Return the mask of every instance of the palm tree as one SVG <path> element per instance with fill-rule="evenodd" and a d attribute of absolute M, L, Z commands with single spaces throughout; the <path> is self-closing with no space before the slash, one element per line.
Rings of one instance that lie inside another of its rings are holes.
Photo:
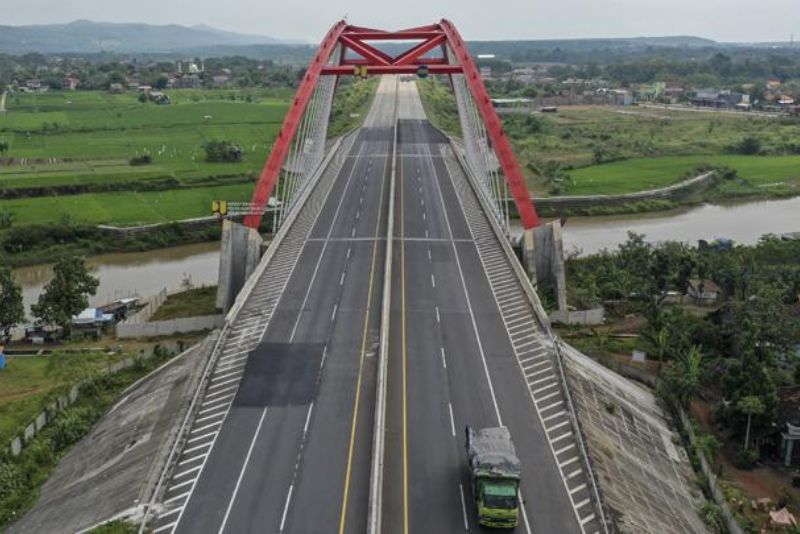
<path fill-rule="evenodd" d="M 571 183 L 571 178 L 562 164 L 557 161 L 549 160 L 539 165 L 532 162 L 528 164 L 529 169 L 544 180 L 549 189 L 550 193 L 557 195 L 562 192 L 565 185 Z"/>

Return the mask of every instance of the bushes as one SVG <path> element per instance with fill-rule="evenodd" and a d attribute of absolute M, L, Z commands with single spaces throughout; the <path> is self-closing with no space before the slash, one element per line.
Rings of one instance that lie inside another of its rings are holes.
<path fill-rule="evenodd" d="M 129 159 L 129 164 L 132 166 L 138 166 L 149 165 L 152 161 L 152 157 L 148 154 L 142 154 L 144 155 L 135 156 Z"/>
<path fill-rule="evenodd" d="M 702 519 L 712 532 L 719 534 L 723 534 L 727 531 L 722 511 L 720 507 L 714 503 L 706 501 L 704 502 L 699 511 Z"/>
<path fill-rule="evenodd" d="M 86 407 L 82 408 L 72 408 L 65 411 L 56 419 L 52 425 L 52 442 L 56 450 L 65 448 L 75 443 L 87 433 L 98 414 L 89 408 Z"/>
<path fill-rule="evenodd" d="M 739 142 L 732 145 L 728 148 L 728 151 L 733 153 L 747 155 L 756 155 L 761 153 L 762 145 L 761 140 L 753 136 L 747 136 L 740 140 Z"/>
<path fill-rule="evenodd" d="M 738 469 L 749 470 L 754 468 L 759 457 L 758 453 L 753 449 L 740 449 L 736 456 L 734 463 Z"/>
<path fill-rule="evenodd" d="M 242 161 L 243 155 L 243 150 L 241 146 L 230 141 L 224 140 L 220 141 L 208 141 L 202 145 L 206 153 L 206 162 L 238 162 Z"/>

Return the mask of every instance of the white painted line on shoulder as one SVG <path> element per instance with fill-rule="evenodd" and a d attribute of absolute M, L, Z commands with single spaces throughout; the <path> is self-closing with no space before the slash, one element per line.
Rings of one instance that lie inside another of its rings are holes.
<path fill-rule="evenodd" d="M 208 424 L 192 430 L 191 432 L 190 430 L 190 434 L 195 434 L 193 433 L 201 432 L 208 429 L 218 425 L 220 424 L 219 422 L 215 422 L 215 423 Z"/>
<path fill-rule="evenodd" d="M 577 509 L 582 507 L 590 503 L 590 499 L 586 498 L 588 499 L 585 499 L 579 503 L 575 505 L 576 510 Z"/>
<path fill-rule="evenodd" d="M 568 425 L 571 422 L 568 420 L 557 424 L 547 430 L 548 433 L 553 431 L 564 426 Z"/>
<path fill-rule="evenodd" d="M 283 512 L 279 529 L 279 532 L 283 532 L 288 511 L 293 491 L 293 483 L 289 488 Z"/>
<path fill-rule="evenodd" d="M 196 480 L 192 479 L 180 483 L 169 487 L 167 491 L 172 491 L 179 488 L 186 486 L 193 483 Z"/>
<path fill-rule="evenodd" d="M 208 438 L 218 433 L 218 431 L 212 431 L 198 436 L 196 436 L 187 440 L 187 444 L 195 442 L 204 439 Z"/>
<path fill-rule="evenodd" d="M 155 533 L 167 530 L 172 528 L 177 525 L 177 521 L 175 521 L 168 524 L 158 527 L 151 532 Z"/>
<path fill-rule="evenodd" d="M 584 525 L 594 519 L 595 519 L 595 514 L 593 513 L 581 519 L 581 524 Z"/>
<path fill-rule="evenodd" d="M 553 369 L 550 367 L 546 367 L 546 368 L 535 371 L 530 373 L 526 373 L 526 377 L 528 378 L 532 378 L 539 375 L 546 373 L 552 373 Z"/>
<path fill-rule="evenodd" d="M 569 459 L 564 461 L 564 462 L 559 463 L 559 468 L 563 468 L 566 466 L 578 461 L 579 457 L 578 456 L 574 456 Z"/>
<path fill-rule="evenodd" d="M 211 443 L 209 442 L 210 443 L 206 443 L 192 447 L 183 451 L 183 455 L 189 454 L 192 452 L 206 448 L 210 447 Z"/>
<path fill-rule="evenodd" d="M 173 475 L 173 479 L 180 478 L 181 478 L 186 475 L 199 471 L 202 467 L 203 466 L 197 466 L 188 469 L 177 474 Z"/>
<path fill-rule="evenodd" d="M 467 531 L 469 530 L 469 527 L 467 515 L 466 503 L 464 495 L 463 485 L 459 483 L 459 488 L 462 508 L 464 525 L 464 530 Z"/>
<path fill-rule="evenodd" d="M 441 322 L 439 308 L 437 305 L 435 308 L 435 312 L 437 323 L 439 323 Z"/>
<path fill-rule="evenodd" d="M 191 493 L 187 491 L 178 495 L 169 498 L 165 500 L 164 500 L 162 504 L 166 505 L 166 504 L 177 501 L 188 496 Z M 181 506 L 175 509 L 180 511 Z"/>
<path fill-rule="evenodd" d="M 566 478 L 569 479 L 575 478 L 575 477 L 580 475 L 582 473 L 582 469 L 578 469 L 568 474 Z"/>
<path fill-rule="evenodd" d="M 208 453 L 204 453 L 206 454 L 201 454 L 197 455 L 185 460 L 180 461 L 177 465 L 180 466 L 201 460 L 208 456 Z"/>
<path fill-rule="evenodd" d="M 448 403 L 449 412 L 451 427 L 452 436 L 456 438 L 456 432 L 452 404 Z"/>
<path fill-rule="evenodd" d="M 558 386 L 558 382 L 553 382 L 553 383 L 546 385 L 534 390 L 532 394 L 537 395 L 549 389 L 551 389 Z"/>
<path fill-rule="evenodd" d="M 567 414 L 568 413 L 564 410 L 559 410 L 559 411 L 542 419 L 542 422 L 547 422 L 551 420 Z"/>
<path fill-rule="evenodd" d="M 572 431 L 568 431 L 551 440 L 551 443 L 554 444 L 557 442 L 570 437 L 573 435 Z"/>
<path fill-rule="evenodd" d="M 342 286 L 345 278 L 345 272 L 342 272 L 340 277 L 339 286 Z"/>
<path fill-rule="evenodd" d="M 331 322 L 333 322 L 335 318 L 337 312 L 338 306 L 338 304 L 335 304 L 331 315 Z"/>
<path fill-rule="evenodd" d="M 587 487 L 587 483 L 583 483 L 573 488 L 568 491 L 572 494 L 576 493 L 583 489 Z"/>
<path fill-rule="evenodd" d="M 431 274 L 431 283 L 433 288 L 437 287 L 436 286 L 435 275 L 433 274 Z"/>
<path fill-rule="evenodd" d="M 445 351 L 444 347 L 441 347 L 440 349 L 442 362 L 443 368 L 447 368 L 445 353 Z"/>
<path fill-rule="evenodd" d="M 569 450 L 574 448 L 575 447 L 575 443 L 571 443 L 555 451 L 555 454 L 558 455 Z"/>

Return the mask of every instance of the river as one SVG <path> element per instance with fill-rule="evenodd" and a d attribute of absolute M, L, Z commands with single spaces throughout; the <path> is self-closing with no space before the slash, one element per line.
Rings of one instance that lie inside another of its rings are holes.
<path fill-rule="evenodd" d="M 626 240 L 628 231 L 643 233 L 648 241 L 680 240 L 693 244 L 699 239 L 730 238 L 739 243 L 753 244 L 765 233 L 800 232 L 800 197 L 789 199 L 752 202 L 723 205 L 704 205 L 665 212 L 616 216 L 572 217 L 568 219 L 564 228 L 565 253 L 579 248 L 585 255 L 606 248 L 612 249 Z M 100 279 L 99 292 L 89 301 L 93 305 L 102 304 L 118 298 L 136 295 L 145 297 L 155 294 L 163 288 L 170 290 L 180 288 L 184 278 L 189 276 L 194 286 L 216 284 L 217 279 L 219 244 L 215 242 L 188 245 L 137 253 L 118 253 L 90 257 L 87 261 L 94 275 Z M 26 310 L 37 299 L 44 285 L 52 276 L 52 265 L 38 265 L 16 269 L 14 273 L 16 280 L 22 285 Z"/>
<path fill-rule="evenodd" d="M 90 305 L 99 305 L 121 298 L 131 296 L 147 297 L 155 294 L 164 288 L 168 290 L 180 288 L 184 279 L 190 279 L 194 286 L 217 284 L 219 242 L 212 242 L 179 246 L 143 252 L 107 254 L 89 257 L 86 262 L 92 272 L 100 281 L 96 295 L 90 299 Z M 30 305 L 36 301 L 44 286 L 52 278 L 52 265 L 46 264 L 19 268 L 14 270 L 15 279 L 22 287 L 26 310 L 30 311 Z"/>
<path fill-rule="evenodd" d="M 707 204 L 663 212 L 614 216 L 569 217 L 563 230 L 565 254 L 578 249 L 583 254 L 590 254 L 606 248 L 612 249 L 626 240 L 629 231 L 645 234 L 647 242 L 660 242 L 670 240 L 683 241 L 695 246 L 699 239 L 711 240 L 722 237 L 732 239 L 739 244 L 754 244 L 764 234 L 772 233 L 777 234 L 793 232 L 800 232 L 800 197 L 786 199 L 717 205 Z"/>

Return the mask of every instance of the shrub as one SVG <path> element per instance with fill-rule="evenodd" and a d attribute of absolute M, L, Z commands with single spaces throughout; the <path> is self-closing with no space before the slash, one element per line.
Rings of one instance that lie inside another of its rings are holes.
<path fill-rule="evenodd" d="M 757 461 L 759 457 L 758 453 L 753 449 L 741 449 L 737 454 L 734 462 L 737 468 L 745 470 L 749 470 L 754 468 Z"/>
<path fill-rule="evenodd" d="M 202 145 L 206 153 L 206 162 L 238 162 L 242 160 L 243 156 L 243 150 L 241 146 L 230 141 L 222 140 L 224 141 L 208 141 Z"/>
<path fill-rule="evenodd" d="M 716 504 L 707 501 L 700 507 L 700 514 L 702 519 L 712 532 L 722 534 L 726 531 L 723 514 L 721 508 Z"/>
<path fill-rule="evenodd" d="M 74 408 L 65 411 L 53 422 L 53 443 L 57 449 L 62 449 L 76 442 L 86 434 L 91 426 L 93 419 L 93 414 L 88 408 Z"/>
<path fill-rule="evenodd" d="M 129 165 L 134 166 L 149 165 L 152 161 L 152 157 L 148 154 L 143 154 L 145 155 L 135 156 L 129 159 Z"/>
<path fill-rule="evenodd" d="M 734 153 L 748 155 L 755 155 L 760 153 L 762 149 L 762 143 L 758 138 L 751 136 L 747 136 L 739 141 L 739 142 L 729 147 L 729 150 Z"/>

